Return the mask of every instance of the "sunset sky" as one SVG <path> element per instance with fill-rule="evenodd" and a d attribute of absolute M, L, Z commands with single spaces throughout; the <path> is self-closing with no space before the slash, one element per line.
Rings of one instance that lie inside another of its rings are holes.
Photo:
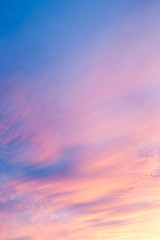
<path fill-rule="evenodd" d="M 160 240 L 160 0 L 0 0 L 0 240 Z"/>

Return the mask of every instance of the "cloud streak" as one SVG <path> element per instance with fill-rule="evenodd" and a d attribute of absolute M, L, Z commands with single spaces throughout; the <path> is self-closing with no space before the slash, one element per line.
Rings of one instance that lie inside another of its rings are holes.
<path fill-rule="evenodd" d="M 0 43 L 0 70 L 1 74 L 0 85 L 0 224 L 1 240 L 51 240 L 73 240 L 90 239 L 101 240 L 105 239 L 116 240 L 155 240 L 159 238 L 160 213 L 159 206 L 160 196 L 159 192 L 160 162 L 159 128 L 160 116 L 160 85 L 159 56 L 160 52 L 159 13 L 160 4 L 156 1 L 114 1 L 92 0 L 66 3 L 65 1 L 29 1 L 25 3 L 9 1 L 2 6 L 3 11 L 0 15 L 2 36 Z"/>

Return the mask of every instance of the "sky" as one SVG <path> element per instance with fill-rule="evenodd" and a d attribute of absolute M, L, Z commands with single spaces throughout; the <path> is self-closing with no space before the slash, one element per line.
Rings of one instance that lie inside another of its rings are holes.
<path fill-rule="evenodd" d="M 0 240 L 133 240 L 160 240 L 160 108 L 160 5 L 160 1 L 155 0 L 26 0 L 0 0 Z"/>

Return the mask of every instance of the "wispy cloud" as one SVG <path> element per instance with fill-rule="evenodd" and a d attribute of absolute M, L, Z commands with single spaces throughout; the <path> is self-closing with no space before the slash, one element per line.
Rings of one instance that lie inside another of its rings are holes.
<path fill-rule="evenodd" d="M 34 0 L 23 2 L 19 1 L 3 3 L 0 12 L 0 57 L 0 158 L 0 240 L 48 240 L 52 239 L 59 240 L 103 239 L 118 240 L 155 240 L 159 239 L 160 211 L 159 205 L 160 197 L 159 190 L 160 164 L 159 159 L 160 153 L 159 138 L 160 106 L 160 84 L 159 57 L 160 53 L 159 14 L 159 5 L 158 1 L 108 1 L 72 1 L 68 3 L 64 1 L 38 1 Z"/>

